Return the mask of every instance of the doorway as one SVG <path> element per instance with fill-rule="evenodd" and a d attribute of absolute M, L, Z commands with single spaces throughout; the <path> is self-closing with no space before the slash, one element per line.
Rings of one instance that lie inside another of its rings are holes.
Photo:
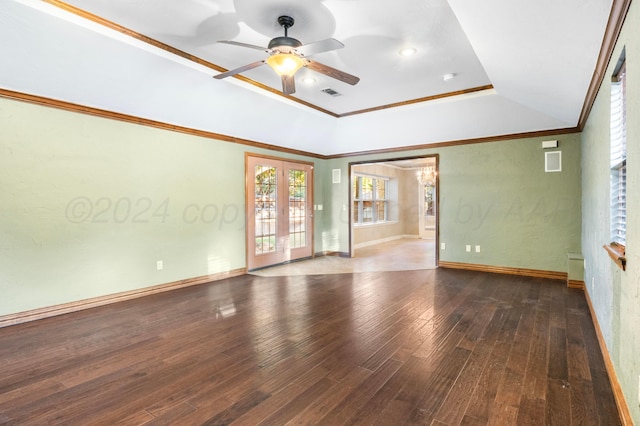
<path fill-rule="evenodd" d="M 418 240 L 424 242 L 412 246 L 412 250 L 419 246 L 424 264 L 432 268 L 437 266 L 438 252 L 438 201 L 439 197 L 438 154 L 428 156 L 396 159 L 373 162 L 358 162 L 349 164 L 350 189 L 349 214 L 350 228 L 350 257 L 365 255 L 372 249 L 383 250 L 387 247 Z M 366 189 L 365 184 L 371 186 L 372 190 Z M 369 214 L 368 208 L 374 213 Z"/>
<path fill-rule="evenodd" d="M 313 256 L 313 164 L 277 158 L 247 154 L 245 160 L 247 201 L 246 205 L 247 229 L 247 269 L 252 270 Z"/>

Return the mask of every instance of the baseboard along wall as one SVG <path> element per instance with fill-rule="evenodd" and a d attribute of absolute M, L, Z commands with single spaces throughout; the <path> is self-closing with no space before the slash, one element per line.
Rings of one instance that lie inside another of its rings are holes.
<path fill-rule="evenodd" d="M 589 293 L 583 282 L 583 287 L 586 299 L 588 304 L 601 352 L 603 356 L 608 376 L 609 377 L 614 397 L 623 426 L 633 426 L 634 424 L 630 411 L 623 393 L 622 388 L 616 374 L 603 334 L 593 307 Z"/>
<path fill-rule="evenodd" d="M 550 271 L 521 268 L 495 266 L 489 265 L 473 264 L 458 262 L 441 261 L 438 262 L 438 266 L 441 267 L 455 269 L 462 269 L 481 272 L 485 272 L 505 274 L 544 278 L 567 281 L 567 272 Z"/>
<path fill-rule="evenodd" d="M 81 300 L 17 313 L 0 316 L 0 328 L 27 322 L 46 318 L 92 308 L 137 298 L 190 286 L 208 283 L 214 281 L 246 274 L 246 267 L 225 272 L 181 280 L 149 287 Z"/>

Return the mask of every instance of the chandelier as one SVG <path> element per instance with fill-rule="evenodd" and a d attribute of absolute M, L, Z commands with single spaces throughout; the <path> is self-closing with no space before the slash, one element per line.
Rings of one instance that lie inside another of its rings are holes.
<path fill-rule="evenodd" d="M 430 186 L 435 186 L 436 176 L 437 174 L 434 167 L 430 166 L 428 167 L 424 167 L 420 169 L 417 173 L 417 179 L 420 184 Z"/>

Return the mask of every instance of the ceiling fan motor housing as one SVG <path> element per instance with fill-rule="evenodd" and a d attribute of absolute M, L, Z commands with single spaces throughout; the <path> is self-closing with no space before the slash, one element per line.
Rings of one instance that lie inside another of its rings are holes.
<path fill-rule="evenodd" d="M 276 49 L 280 48 L 281 51 L 289 51 L 303 45 L 299 40 L 288 36 L 288 29 L 293 26 L 295 21 L 291 16 L 282 16 L 278 17 L 278 22 L 284 29 L 284 36 L 275 38 L 270 41 L 268 45 L 268 49 Z"/>
<path fill-rule="evenodd" d="M 269 42 L 268 47 L 270 49 L 285 48 L 289 48 L 285 50 L 290 50 L 302 46 L 302 43 L 297 39 L 290 37 L 285 36 L 281 37 L 277 37 L 273 39 Z"/>

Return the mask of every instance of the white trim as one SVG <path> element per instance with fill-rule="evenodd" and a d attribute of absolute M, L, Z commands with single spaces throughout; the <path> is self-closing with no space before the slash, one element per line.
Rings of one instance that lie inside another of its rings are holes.
<path fill-rule="evenodd" d="M 355 244 L 354 247 L 355 249 L 362 248 L 379 244 L 392 241 L 398 240 L 403 238 L 403 235 L 398 235 L 394 236 L 381 239 Z"/>
<path fill-rule="evenodd" d="M 398 235 L 381 239 L 365 242 L 354 245 L 354 249 L 357 249 L 375 245 L 393 241 L 403 239 L 420 239 L 419 235 L 414 235 L 404 234 L 402 235 Z"/>
<path fill-rule="evenodd" d="M 397 221 L 379 221 L 377 222 L 370 222 L 358 223 L 354 223 L 353 227 L 357 229 L 360 228 L 364 228 L 389 225 L 397 224 L 399 222 Z"/>

